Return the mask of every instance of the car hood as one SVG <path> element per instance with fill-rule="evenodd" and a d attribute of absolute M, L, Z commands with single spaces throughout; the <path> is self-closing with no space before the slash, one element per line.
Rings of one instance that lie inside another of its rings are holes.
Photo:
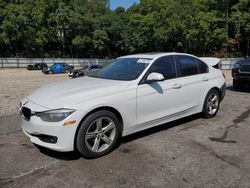
<path fill-rule="evenodd" d="M 113 94 L 117 92 L 121 92 L 125 90 L 129 86 L 130 82 L 128 81 L 122 81 L 102 79 L 95 78 L 89 77 L 84 77 L 71 80 L 57 82 L 44 86 L 37 90 L 27 97 L 28 100 L 36 104 L 50 109 L 63 108 L 68 108 L 76 106 L 83 102 L 88 100 Z"/>
<path fill-rule="evenodd" d="M 246 59 L 242 60 L 235 63 L 242 65 L 245 64 L 249 65 L 250 63 L 250 59 Z"/>

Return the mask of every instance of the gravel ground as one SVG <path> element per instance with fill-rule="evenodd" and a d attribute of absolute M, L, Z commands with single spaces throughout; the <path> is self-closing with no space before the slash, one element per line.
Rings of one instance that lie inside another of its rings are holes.
<path fill-rule="evenodd" d="M 40 71 L 29 71 L 25 69 L 0 69 L 0 104 L 1 102 L 0 111 L 0 116 L 9 115 L 14 113 L 18 113 L 20 100 L 36 89 L 44 85 L 53 81 L 61 80 L 65 79 L 69 79 L 70 78 L 66 74 L 50 75 L 46 75 L 44 74 Z"/>
<path fill-rule="evenodd" d="M 231 86 L 232 81 L 229 71 L 225 71 L 228 87 L 226 96 L 221 105 L 221 109 L 215 118 L 209 119 L 203 119 L 196 115 L 163 125 L 123 138 L 118 148 L 108 155 L 95 160 L 87 160 L 75 153 L 61 153 L 35 147 L 21 131 L 18 113 L 18 106 L 20 99 L 35 89 L 46 83 L 56 80 L 68 79 L 67 75 L 44 75 L 38 71 L 31 72 L 19 69 L 6 69 L 0 71 L 1 110 L 0 121 L 0 187 L 116 187 L 250 187 L 250 95 L 249 91 L 235 92 Z"/>

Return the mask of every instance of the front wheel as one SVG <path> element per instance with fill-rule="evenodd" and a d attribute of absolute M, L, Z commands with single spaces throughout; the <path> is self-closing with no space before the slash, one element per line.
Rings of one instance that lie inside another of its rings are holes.
<path fill-rule="evenodd" d="M 83 122 L 80 126 L 79 130 L 76 137 L 76 147 L 77 149 L 84 157 L 89 158 L 96 158 L 104 155 L 110 152 L 114 147 L 116 145 L 119 138 L 121 134 L 120 124 L 117 118 L 112 112 L 104 110 L 102 110 L 94 113 L 88 116 Z"/>
<path fill-rule="evenodd" d="M 217 113 L 219 109 L 220 103 L 220 96 L 218 92 L 214 89 L 213 89 L 209 91 L 205 99 L 203 106 L 202 116 L 206 118 L 211 118 L 215 116 L 216 116 Z"/>

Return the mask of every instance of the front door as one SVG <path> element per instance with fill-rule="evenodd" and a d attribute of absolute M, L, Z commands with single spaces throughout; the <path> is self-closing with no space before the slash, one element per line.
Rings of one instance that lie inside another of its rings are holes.
<path fill-rule="evenodd" d="M 186 108 L 181 104 L 181 98 L 185 97 L 185 95 L 182 91 L 181 83 L 179 83 L 177 76 L 177 70 L 175 60 L 173 56 L 168 56 L 159 59 L 154 63 L 153 63 L 148 72 L 146 76 L 151 73 L 154 72 L 160 73 L 164 76 L 165 80 L 160 82 L 156 82 L 149 84 L 143 84 L 138 85 L 137 92 L 137 125 L 142 125 L 147 122 L 156 121 L 161 121 L 161 119 L 176 113 Z"/>

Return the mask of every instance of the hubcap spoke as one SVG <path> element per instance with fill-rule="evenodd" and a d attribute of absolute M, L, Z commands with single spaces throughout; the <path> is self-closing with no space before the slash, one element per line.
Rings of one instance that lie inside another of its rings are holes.
<path fill-rule="evenodd" d="M 210 107 L 209 105 L 209 112 L 212 113 L 212 109 L 213 110 L 211 105 Z"/>
<path fill-rule="evenodd" d="M 95 139 L 95 140 L 92 150 L 96 152 L 98 152 L 100 143 L 100 138 L 98 137 L 96 138 Z"/>
<path fill-rule="evenodd" d="M 216 94 L 211 100 L 213 102 L 217 101 L 218 96 L 217 98 Z"/>
<path fill-rule="evenodd" d="M 110 145 L 112 142 L 112 140 L 104 134 L 102 138 L 102 139 L 106 144 Z"/>
<path fill-rule="evenodd" d="M 102 118 L 100 118 L 96 120 L 97 130 L 100 130 L 102 127 Z"/>
<path fill-rule="evenodd" d="M 85 137 L 87 139 L 91 139 L 96 137 L 97 135 L 97 133 L 95 132 L 88 132 Z"/>
<path fill-rule="evenodd" d="M 103 132 L 105 133 L 113 129 L 115 126 L 113 122 L 110 122 L 107 126 L 103 128 Z"/>

